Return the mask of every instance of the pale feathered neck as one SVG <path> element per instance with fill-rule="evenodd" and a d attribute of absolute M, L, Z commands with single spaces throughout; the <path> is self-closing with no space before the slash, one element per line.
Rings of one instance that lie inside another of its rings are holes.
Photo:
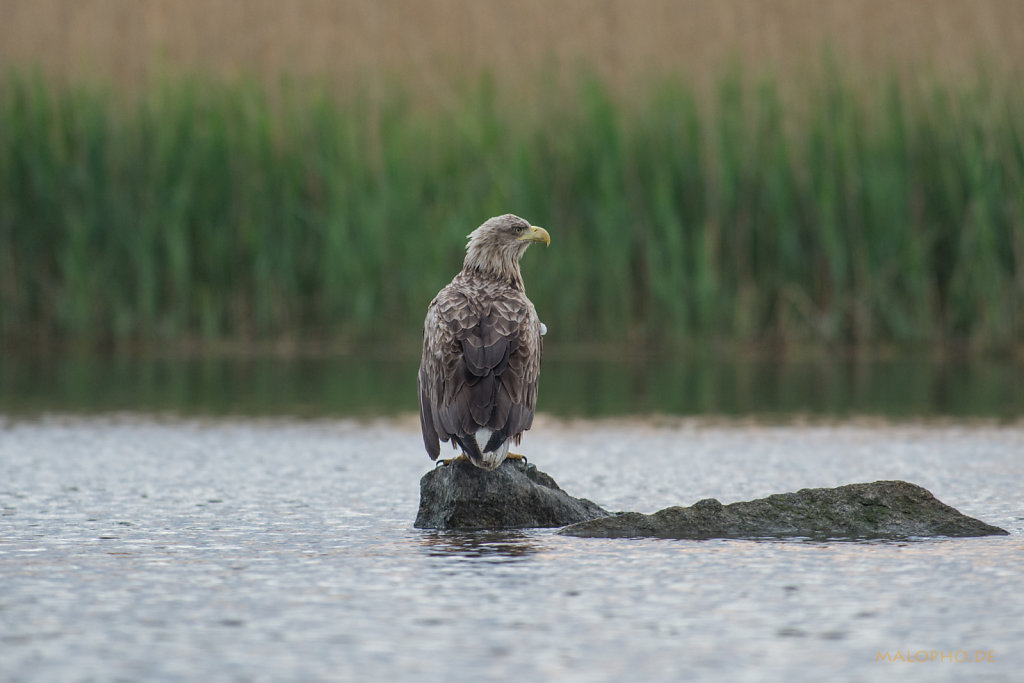
<path fill-rule="evenodd" d="M 519 260 L 528 244 L 522 242 L 507 244 L 497 244 L 474 236 L 467 245 L 467 251 L 462 271 L 466 275 L 478 275 L 506 282 L 521 291 L 526 291 L 520 269 Z"/>

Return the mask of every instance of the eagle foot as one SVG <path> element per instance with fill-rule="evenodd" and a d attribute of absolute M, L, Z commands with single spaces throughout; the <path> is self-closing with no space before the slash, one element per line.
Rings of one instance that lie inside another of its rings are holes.
<path fill-rule="evenodd" d="M 514 452 L 509 452 L 505 458 L 509 460 L 514 460 L 521 461 L 524 465 L 528 464 L 528 460 L 526 456 L 522 454 L 512 453 Z"/>
<path fill-rule="evenodd" d="M 470 461 L 470 459 L 467 454 L 461 453 L 460 455 L 453 458 L 447 459 L 439 459 L 434 467 L 448 466 L 453 464 L 457 462 Z"/>

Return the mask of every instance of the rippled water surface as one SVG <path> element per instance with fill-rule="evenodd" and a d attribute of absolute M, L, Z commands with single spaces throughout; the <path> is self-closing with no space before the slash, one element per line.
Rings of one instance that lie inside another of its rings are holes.
<path fill-rule="evenodd" d="M 583 681 L 622 680 L 1018 680 L 1024 659 L 1024 425 L 941 422 L 910 424 L 864 423 L 764 425 L 740 421 L 568 422 L 539 418 L 522 449 L 569 492 L 613 508 L 647 512 L 712 496 L 726 503 L 809 487 L 898 478 L 921 484 L 950 506 L 1011 531 L 1010 537 L 881 542 L 603 540 L 560 537 L 549 530 L 497 533 L 441 533 L 413 529 L 420 477 L 429 467 L 414 421 L 189 420 L 126 416 L 0 420 L 0 681 L 121 680 L 534 680 Z M 879 661 L 879 657 L 926 657 L 933 650 L 938 660 L 929 664 Z"/>

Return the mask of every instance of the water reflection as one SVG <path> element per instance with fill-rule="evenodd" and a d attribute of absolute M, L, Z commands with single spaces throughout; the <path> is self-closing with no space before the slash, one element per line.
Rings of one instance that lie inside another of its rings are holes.
<path fill-rule="evenodd" d="M 824 356 L 795 358 L 747 357 L 708 353 L 644 359 L 586 359 L 564 350 L 544 360 L 539 410 L 557 415 L 586 417 L 654 413 L 685 415 L 794 415 L 976 416 L 1014 418 L 1024 414 L 1024 360 L 968 359 L 945 361 L 919 357 L 865 360 Z M 417 411 L 415 381 L 418 359 L 413 353 L 396 358 L 375 354 L 288 358 L 147 358 L 135 356 L 66 356 L 55 358 L 0 355 L 0 413 L 141 411 L 198 414 L 286 415 L 387 415 Z"/>
<path fill-rule="evenodd" d="M 421 532 L 421 546 L 429 557 L 452 557 L 484 561 L 492 563 L 503 563 L 521 561 L 546 549 L 537 539 L 522 531 L 440 531 L 429 530 Z"/>

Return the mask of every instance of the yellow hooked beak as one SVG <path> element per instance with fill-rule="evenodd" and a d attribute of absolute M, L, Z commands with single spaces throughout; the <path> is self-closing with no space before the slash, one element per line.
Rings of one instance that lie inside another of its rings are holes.
<path fill-rule="evenodd" d="M 536 226 L 531 226 L 529 230 L 522 236 L 518 238 L 519 241 L 538 242 L 543 242 L 546 246 L 550 246 L 550 235 L 544 228 Z"/>

